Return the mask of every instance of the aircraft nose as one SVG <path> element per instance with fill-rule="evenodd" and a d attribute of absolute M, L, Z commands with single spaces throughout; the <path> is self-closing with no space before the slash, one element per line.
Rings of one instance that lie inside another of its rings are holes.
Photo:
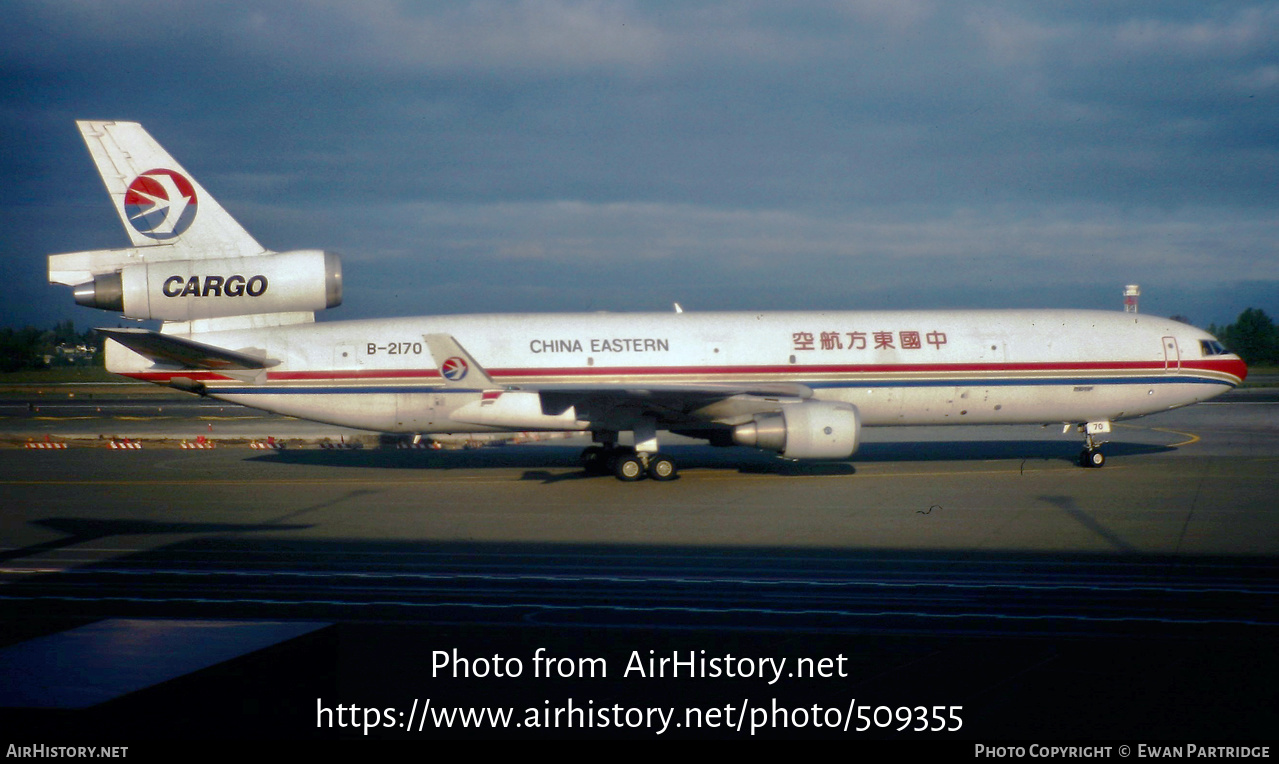
<path fill-rule="evenodd" d="M 1248 373 L 1248 369 L 1244 361 L 1236 357 L 1232 362 L 1232 366 L 1227 370 L 1232 374 L 1238 377 L 1241 384 L 1247 377 Z"/>

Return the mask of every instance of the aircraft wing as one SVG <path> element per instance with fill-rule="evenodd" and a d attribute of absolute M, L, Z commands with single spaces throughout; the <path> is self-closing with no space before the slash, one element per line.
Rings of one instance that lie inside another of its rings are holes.
<path fill-rule="evenodd" d="M 183 368 L 219 371 L 234 370 L 260 370 L 277 365 L 279 361 L 268 359 L 263 356 L 218 347 L 175 336 L 142 329 L 123 328 L 111 329 L 103 328 L 96 331 L 158 364 L 175 365 Z"/>
<path fill-rule="evenodd" d="M 667 426 L 690 426 L 733 423 L 751 418 L 755 413 L 775 411 L 783 404 L 813 398 L 813 390 L 802 384 L 781 382 L 664 384 L 595 382 L 504 385 L 498 382 L 449 334 L 428 334 L 423 337 L 446 386 L 486 390 L 485 399 L 452 415 L 460 421 L 500 426 L 551 427 L 589 421 L 595 425 L 629 429 L 635 418 L 649 417 Z"/>
<path fill-rule="evenodd" d="M 783 404 L 813 398 L 813 390 L 803 384 L 782 382 L 665 384 L 596 382 L 504 385 L 496 381 L 451 334 L 428 334 L 423 337 L 446 385 L 486 390 L 485 399 L 452 415 L 461 421 L 502 426 L 550 427 L 588 421 L 596 425 L 629 429 L 635 419 L 648 416 L 667 426 L 690 426 L 734 423 L 750 419 L 755 413 L 775 411 Z"/>
<path fill-rule="evenodd" d="M 753 390 L 710 384 L 704 386 L 684 385 L 652 386 L 606 384 L 510 386 L 500 390 L 484 391 L 482 398 L 453 411 L 449 417 L 460 422 L 513 429 L 549 429 L 553 430 L 596 429 L 633 429 L 637 421 L 650 421 L 663 427 L 693 429 L 740 424 L 753 418 L 756 414 L 778 412 L 784 405 L 802 402 L 808 396 L 781 394 L 776 390 Z M 801 390 L 787 390 L 786 393 L 797 393 Z"/>
<path fill-rule="evenodd" d="M 798 383 L 744 383 L 724 384 L 720 383 L 690 384 L 647 384 L 640 382 L 623 383 L 578 383 L 526 384 L 510 385 L 507 389 L 541 393 L 546 395 L 585 396 L 608 396 L 639 400 L 672 397 L 706 398 L 717 399 L 740 395 L 807 399 L 813 396 L 812 388 Z"/>
<path fill-rule="evenodd" d="M 484 399 L 454 413 L 453 418 L 479 424 L 537 429 L 576 429 L 588 422 L 594 427 L 617 429 L 630 428 L 636 420 L 650 419 L 666 427 L 698 428 L 708 425 L 730 425 L 747 421 L 759 413 L 777 412 L 784 404 L 797 403 L 812 397 L 812 391 L 803 385 L 761 383 L 756 386 L 708 384 L 702 385 L 582 384 L 515 385 L 484 393 Z"/>
<path fill-rule="evenodd" d="M 672 385 L 614 384 L 596 384 L 532 386 L 520 389 L 538 392 L 550 408 L 575 404 L 581 411 L 584 407 L 594 412 L 610 411 L 615 414 L 643 412 L 657 416 L 668 424 L 732 420 L 766 411 L 774 411 L 784 402 L 796 402 L 812 398 L 814 392 L 805 385 L 784 383 L 761 383 L 754 385 L 733 385 L 709 383 Z"/>

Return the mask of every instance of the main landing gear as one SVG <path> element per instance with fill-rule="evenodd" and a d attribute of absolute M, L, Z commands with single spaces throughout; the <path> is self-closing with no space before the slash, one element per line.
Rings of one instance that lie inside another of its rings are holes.
<path fill-rule="evenodd" d="M 673 460 L 664 454 L 638 452 L 632 447 L 608 444 L 603 446 L 592 446 L 583 450 L 581 457 L 583 466 L 588 474 L 603 475 L 611 473 L 617 478 L 625 482 L 633 482 L 646 477 L 660 481 L 673 480 L 677 475 L 677 469 Z"/>
<path fill-rule="evenodd" d="M 597 432 L 593 434 L 594 439 L 601 444 L 586 448 L 581 455 L 584 468 L 588 474 L 601 475 L 611 473 L 618 479 L 627 482 L 634 482 L 646 476 L 656 481 L 666 481 L 675 479 L 677 475 L 676 465 L 671 458 L 657 451 L 656 422 L 647 416 L 634 425 L 635 447 L 618 446 L 616 442 L 617 432 Z"/>

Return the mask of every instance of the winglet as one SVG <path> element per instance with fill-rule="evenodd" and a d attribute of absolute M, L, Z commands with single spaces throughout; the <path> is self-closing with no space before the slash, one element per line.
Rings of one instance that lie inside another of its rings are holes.
<path fill-rule="evenodd" d="M 441 379 L 447 387 L 471 389 L 500 389 L 504 386 L 497 384 L 460 344 L 451 334 L 424 334 L 423 338 L 440 373 Z"/>

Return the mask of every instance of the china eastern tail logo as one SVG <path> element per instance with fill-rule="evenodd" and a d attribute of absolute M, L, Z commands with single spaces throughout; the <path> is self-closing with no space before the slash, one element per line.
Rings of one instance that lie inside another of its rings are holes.
<path fill-rule="evenodd" d="M 197 208 L 197 199 L 191 183 L 186 177 L 174 171 L 165 169 L 155 169 L 139 175 L 129 186 L 124 197 L 126 216 L 133 227 L 141 234 L 159 240 L 175 239 L 188 229 L 194 220 Z"/>
<path fill-rule="evenodd" d="M 457 381 L 462 379 L 467 375 L 468 367 L 464 359 L 457 357 L 450 357 L 441 365 L 441 372 L 445 378 L 451 381 Z"/>

